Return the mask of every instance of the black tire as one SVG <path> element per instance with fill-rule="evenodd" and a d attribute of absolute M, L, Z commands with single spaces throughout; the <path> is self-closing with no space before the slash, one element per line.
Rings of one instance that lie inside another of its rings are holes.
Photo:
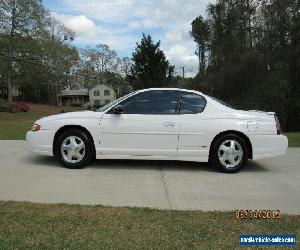
<path fill-rule="evenodd" d="M 227 173 L 235 173 L 239 171 L 245 166 L 248 159 L 248 150 L 247 145 L 244 139 L 237 135 L 233 134 L 226 134 L 228 135 L 224 135 L 219 138 L 213 143 L 210 155 L 210 160 L 211 164 L 219 170 L 219 171 Z M 219 149 L 221 144 L 229 140 L 233 140 L 237 142 L 238 142 L 242 149 L 243 153 L 241 159 L 237 165 L 233 167 L 229 167 L 225 165 L 220 161 L 219 156 Z"/>
<path fill-rule="evenodd" d="M 95 156 L 95 152 L 93 142 L 89 135 L 88 135 L 83 131 L 79 129 L 74 128 L 73 130 L 72 128 L 65 131 L 60 135 L 59 136 L 55 144 L 55 155 L 64 166 L 71 169 L 79 169 L 83 168 L 89 164 L 91 163 Z M 66 160 L 62 154 L 61 150 L 61 146 L 65 139 L 69 137 L 74 136 L 78 137 L 83 141 L 85 148 L 85 153 L 83 158 L 79 161 L 75 163 L 69 162 Z"/>

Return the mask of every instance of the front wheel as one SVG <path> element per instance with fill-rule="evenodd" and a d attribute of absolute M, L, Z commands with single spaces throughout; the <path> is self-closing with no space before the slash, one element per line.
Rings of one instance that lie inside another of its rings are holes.
<path fill-rule="evenodd" d="M 236 135 L 232 134 L 228 134 L 223 136 L 216 141 L 213 146 L 211 154 L 211 161 L 214 166 L 219 170 L 223 172 L 232 173 L 237 172 L 242 169 L 245 165 L 248 159 L 248 153 L 247 146 L 244 140 L 240 137 Z"/>
<path fill-rule="evenodd" d="M 76 129 L 70 129 L 63 132 L 59 137 L 56 143 L 55 149 L 56 155 L 63 165 L 68 168 L 75 169 L 83 168 L 87 165 L 92 161 L 94 152 L 92 143 L 88 136 L 83 131 Z"/>

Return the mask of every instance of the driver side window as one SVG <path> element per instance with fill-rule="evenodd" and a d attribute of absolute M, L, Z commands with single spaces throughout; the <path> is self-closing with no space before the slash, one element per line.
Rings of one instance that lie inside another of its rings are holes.
<path fill-rule="evenodd" d="M 175 90 L 155 90 L 151 91 L 146 91 L 135 95 L 127 99 L 120 103 L 123 107 L 124 111 L 124 114 L 175 114 L 177 111 L 179 98 L 180 96 L 180 92 Z"/>

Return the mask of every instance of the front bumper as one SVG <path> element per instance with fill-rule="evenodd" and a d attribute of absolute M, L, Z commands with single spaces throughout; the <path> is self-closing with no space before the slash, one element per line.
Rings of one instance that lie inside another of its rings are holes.
<path fill-rule="evenodd" d="M 52 156 L 53 154 L 53 141 L 54 135 L 52 131 L 48 130 L 41 130 L 34 132 L 29 130 L 26 134 L 26 139 L 27 147 L 28 147 L 30 151 L 43 155 L 47 155 Z"/>
<path fill-rule="evenodd" d="M 252 145 L 253 153 L 253 160 L 255 160 L 269 158 L 280 156 L 285 154 L 288 146 L 288 140 L 286 136 L 282 135 L 250 135 L 249 138 Z"/>

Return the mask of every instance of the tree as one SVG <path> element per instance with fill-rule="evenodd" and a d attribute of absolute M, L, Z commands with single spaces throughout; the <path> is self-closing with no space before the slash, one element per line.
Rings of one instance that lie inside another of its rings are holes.
<path fill-rule="evenodd" d="M 205 54 L 208 48 L 209 38 L 209 26 L 207 21 L 203 19 L 201 15 L 196 18 L 196 19 L 192 21 L 191 26 L 192 24 L 192 29 L 190 33 L 194 40 L 197 44 L 198 45 L 199 65 L 199 74 L 202 76 L 206 75 L 205 74 L 205 69 L 206 65 L 205 60 Z"/>
<path fill-rule="evenodd" d="M 140 44 L 138 43 L 132 55 L 132 59 L 133 63 L 131 67 L 131 73 L 130 80 L 134 88 L 134 89 L 138 89 L 154 87 L 162 87 L 168 85 L 168 81 L 172 78 L 172 73 L 174 69 L 169 63 L 164 53 L 160 48 L 160 42 L 154 43 L 150 35 L 143 34 Z"/>
<path fill-rule="evenodd" d="M 0 21 L 1 39 L 3 39 L 5 46 L 2 47 L 2 51 L 5 56 L 7 60 L 7 79 L 8 97 L 8 101 L 11 102 L 12 100 L 11 90 L 13 85 L 13 80 L 15 68 L 20 54 L 24 51 L 20 43 L 25 40 L 27 41 L 31 38 L 38 38 L 44 31 L 44 27 L 46 27 L 47 17 L 47 13 L 40 1 L 32 0 L 2 0 L 0 3 Z"/>
<path fill-rule="evenodd" d="M 81 58 L 75 70 L 73 77 L 74 81 L 80 86 L 83 86 L 87 88 L 91 88 L 99 84 L 104 84 L 109 86 L 115 89 L 117 93 L 122 92 L 121 89 L 128 85 L 126 79 L 126 75 L 128 71 L 130 66 L 130 62 L 129 58 L 119 58 L 114 50 L 111 50 L 108 45 L 104 44 L 98 44 L 94 48 L 88 47 L 81 50 Z M 71 88 L 77 87 L 79 86 L 68 86 Z"/>
<path fill-rule="evenodd" d="M 209 4 L 207 10 L 207 18 L 197 17 L 192 23 L 192 30 L 191 34 L 197 44 L 205 43 L 207 51 L 204 55 L 209 57 L 205 74 L 196 77 L 188 84 L 198 86 L 197 88 L 226 101 L 241 109 L 257 109 L 271 111 L 275 111 L 281 119 L 285 128 L 289 130 L 300 130 L 300 83 L 299 76 L 300 72 L 299 39 L 300 2 L 296 0 L 218 0 L 213 4 Z"/>
<path fill-rule="evenodd" d="M 30 0 L 23 1 L 17 0 L 5 0 L 0 3 L 0 56 L 2 60 L 6 62 L 6 65 L 0 64 L 0 70 L 2 77 L 2 82 L 5 82 L 8 90 L 8 100 L 12 102 L 11 90 L 12 86 L 16 85 L 22 90 L 23 98 L 29 101 L 39 101 L 55 103 L 56 101 L 58 90 L 61 86 L 68 84 L 71 69 L 79 58 L 77 49 L 70 45 L 75 36 L 74 32 L 67 28 L 58 21 L 51 17 L 40 1 Z M 47 91 L 45 96 L 43 91 L 46 86 Z"/>
<path fill-rule="evenodd" d="M 117 57 L 117 53 L 113 50 L 110 49 L 108 45 L 104 44 L 99 44 L 95 46 L 97 47 L 92 48 L 88 47 L 87 48 L 82 50 L 82 57 L 86 64 L 90 67 L 96 72 L 102 72 L 109 71 L 114 72 L 117 70 L 118 62 Z"/>
<path fill-rule="evenodd" d="M 100 83 L 106 84 L 107 80 L 108 73 L 117 73 L 119 63 L 119 59 L 115 51 L 110 49 L 108 45 L 104 44 L 97 44 L 94 48 L 88 47 L 81 50 L 81 60 L 77 71 L 77 75 L 82 78 L 81 81 L 83 85 L 89 88 L 95 86 Z"/>
<path fill-rule="evenodd" d="M 289 73 L 288 75 L 291 83 L 290 90 L 288 110 L 288 117 L 287 119 L 288 129 L 298 131 L 300 130 L 300 10 L 300 1 L 298 1 L 294 7 L 294 13 L 291 19 L 290 25 L 289 25 L 288 29 L 290 33 L 291 41 L 291 54 L 289 68 Z"/>
<path fill-rule="evenodd" d="M 127 77 L 130 72 L 130 70 L 132 63 L 131 59 L 128 57 L 123 57 L 118 59 L 118 72 L 126 77 Z"/>

